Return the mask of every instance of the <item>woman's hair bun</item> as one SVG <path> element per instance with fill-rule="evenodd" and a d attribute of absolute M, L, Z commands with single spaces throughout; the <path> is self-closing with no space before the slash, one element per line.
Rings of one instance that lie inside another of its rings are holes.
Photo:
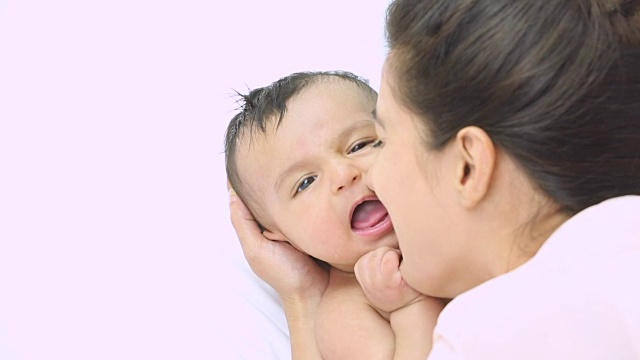
<path fill-rule="evenodd" d="M 611 24 L 614 35 L 624 44 L 629 45 L 640 45 L 640 0 L 596 0 L 601 10 L 608 19 L 608 22 Z"/>

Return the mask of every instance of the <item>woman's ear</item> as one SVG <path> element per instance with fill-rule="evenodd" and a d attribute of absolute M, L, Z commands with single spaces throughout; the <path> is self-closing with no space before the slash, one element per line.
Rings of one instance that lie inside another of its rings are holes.
<path fill-rule="evenodd" d="M 494 143 L 486 132 L 478 127 L 470 126 L 462 129 L 458 132 L 455 141 L 455 147 L 459 155 L 456 167 L 456 184 L 458 196 L 461 203 L 464 207 L 469 208 L 475 207 L 487 194 L 495 168 L 496 154 Z"/>

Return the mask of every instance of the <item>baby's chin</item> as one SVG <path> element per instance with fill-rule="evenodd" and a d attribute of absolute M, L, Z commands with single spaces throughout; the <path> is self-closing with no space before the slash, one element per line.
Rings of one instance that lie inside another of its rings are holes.
<path fill-rule="evenodd" d="M 399 244 L 395 231 L 386 236 L 385 241 L 387 244 L 386 246 L 396 249 L 399 249 Z"/>
<path fill-rule="evenodd" d="M 391 232 L 391 233 L 386 235 L 381 239 L 377 242 L 375 249 L 383 247 L 386 247 L 399 250 L 399 243 L 396 236 L 395 232 Z M 370 250 L 373 251 L 374 249 Z"/>
<path fill-rule="evenodd" d="M 331 271 L 332 271 L 336 270 L 342 273 L 353 274 L 355 271 L 355 265 L 357 261 L 359 258 L 352 262 L 354 263 L 348 262 L 350 263 L 335 264 L 324 262 L 330 267 Z"/>
<path fill-rule="evenodd" d="M 355 265 L 360 258 L 365 255 L 372 251 L 381 247 L 386 247 L 395 249 L 399 249 L 399 244 L 395 232 L 391 232 L 376 241 L 376 246 L 367 251 L 361 253 L 356 255 L 351 261 L 344 263 L 339 264 L 319 259 L 314 257 L 317 261 L 327 265 L 334 269 L 340 270 L 341 272 L 348 273 L 354 273 Z M 298 248 L 298 250 L 303 251 L 292 243 L 294 247 Z"/>
<path fill-rule="evenodd" d="M 366 252 L 360 255 L 353 263 L 343 264 L 333 264 L 325 262 L 324 263 L 328 265 L 331 269 L 335 269 L 345 273 L 355 273 L 355 266 L 358 260 L 363 256 L 369 253 L 370 252 Z M 387 247 L 395 249 L 398 249 L 397 244 L 394 246 L 386 245 Z"/>

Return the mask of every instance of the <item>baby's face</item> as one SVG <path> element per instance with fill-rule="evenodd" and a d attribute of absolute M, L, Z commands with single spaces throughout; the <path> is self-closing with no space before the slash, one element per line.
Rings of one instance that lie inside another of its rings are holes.
<path fill-rule="evenodd" d="M 249 145 L 240 149 L 237 157 L 239 174 L 253 198 L 260 203 L 261 211 L 267 219 L 263 224 L 268 230 L 267 237 L 290 241 L 298 249 L 345 271 L 353 271 L 354 264 L 364 254 L 381 246 L 397 247 L 397 242 L 390 219 L 386 210 L 364 182 L 364 176 L 378 150 L 372 146 L 377 139 L 371 113 L 376 103 L 355 85 L 339 80 L 333 80 L 312 85 L 290 101 L 286 115 L 276 132 L 274 125 L 265 135 L 254 136 Z"/>

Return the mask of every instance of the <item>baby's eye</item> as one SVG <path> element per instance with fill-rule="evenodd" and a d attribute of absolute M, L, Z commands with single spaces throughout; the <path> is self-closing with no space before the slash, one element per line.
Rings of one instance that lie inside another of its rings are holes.
<path fill-rule="evenodd" d="M 381 141 L 383 140 L 378 140 L 374 142 L 371 146 L 373 148 L 380 148 L 385 144 Z"/>
<path fill-rule="evenodd" d="M 316 180 L 317 176 L 311 176 L 304 178 L 299 184 L 296 190 L 296 194 L 297 193 L 304 191 L 306 189 Z"/>
<path fill-rule="evenodd" d="M 349 150 L 348 154 L 351 154 L 360 151 L 366 147 L 374 142 L 374 140 L 368 140 L 364 141 L 361 141 L 357 143 Z"/>

